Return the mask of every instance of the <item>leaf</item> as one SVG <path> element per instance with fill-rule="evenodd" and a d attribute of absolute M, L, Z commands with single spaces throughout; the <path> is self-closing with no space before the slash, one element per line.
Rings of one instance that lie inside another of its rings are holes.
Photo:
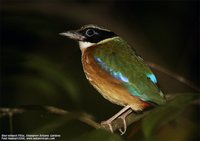
<path fill-rule="evenodd" d="M 142 126 L 145 137 L 149 138 L 150 137 L 151 137 L 154 132 L 162 126 L 171 121 L 177 118 L 177 116 L 181 114 L 183 111 L 192 101 L 200 98 L 200 94 L 196 93 L 183 93 L 185 94 L 180 94 L 174 98 L 174 99 L 164 106 L 158 108 L 153 111 L 145 118 L 144 119 L 142 123 Z"/>
<path fill-rule="evenodd" d="M 114 134 L 102 129 L 99 129 L 92 131 L 88 133 L 86 133 L 78 137 L 71 140 L 69 141 L 123 141 L 123 139 L 118 135 Z"/>
<path fill-rule="evenodd" d="M 60 128 L 66 124 L 67 123 L 75 119 L 76 119 L 77 116 L 80 116 L 80 114 L 76 113 L 70 113 L 66 115 L 61 117 L 57 118 L 51 122 L 48 122 L 50 123 L 43 125 L 45 126 L 42 126 L 39 128 L 33 131 L 32 134 L 39 134 L 43 133 L 44 135 L 44 133 L 49 134 L 53 131 L 54 131 L 59 128 Z"/>
<path fill-rule="evenodd" d="M 47 80 L 41 77 L 26 75 L 20 75 L 16 76 L 13 76 L 9 79 L 16 83 L 16 85 L 17 85 L 19 89 L 21 85 L 21 88 L 30 90 L 31 89 L 38 90 L 43 94 L 48 94 L 47 97 L 50 95 L 52 96 L 56 94 L 57 91 L 56 90 L 53 84 Z"/>
<path fill-rule="evenodd" d="M 29 69 L 36 71 L 40 78 L 41 77 L 42 77 L 52 83 L 55 83 L 52 85 L 58 86 L 66 92 L 70 97 L 73 101 L 78 101 L 80 96 L 80 93 L 78 88 L 77 87 L 77 86 L 73 80 L 73 78 L 65 72 L 64 72 L 60 69 L 54 64 L 47 59 L 44 58 L 44 57 L 32 55 L 30 55 L 25 58 L 28 58 L 28 62 L 24 63 L 23 66 Z"/>

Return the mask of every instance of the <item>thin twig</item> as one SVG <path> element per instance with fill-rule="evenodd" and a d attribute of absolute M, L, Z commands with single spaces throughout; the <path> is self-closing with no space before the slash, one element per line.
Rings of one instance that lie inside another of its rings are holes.
<path fill-rule="evenodd" d="M 79 120 L 89 125 L 94 128 L 98 129 L 101 128 L 101 125 L 94 120 L 92 116 L 86 113 L 83 113 L 81 117 L 80 116 Z"/>
<path fill-rule="evenodd" d="M 179 75 L 169 70 L 167 70 L 167 69 L 160 66 L 156 64 L 149 62 L 146 63 L 152 68 L 159 71 L 160 72 L 161 72 L 169 76 L 174 79 L 175 79 L 184 84 L 197 91 L 200 92 L 200 89 L 196 86 L 190 81 Z"/>
<path fill-rule="evenodd" d="M 9 125 L 10 129 L 8 130 L 10 130 L 10 134 L 14 133 L 13 132 L 13 113 L 10 112 L 9 115 Z"/>

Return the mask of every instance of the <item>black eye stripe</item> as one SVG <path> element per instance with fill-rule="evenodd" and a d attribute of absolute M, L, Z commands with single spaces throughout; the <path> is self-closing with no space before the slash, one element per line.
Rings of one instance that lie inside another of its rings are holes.
<path fill-rule="evenodd" d="M 87 29 L 85 33 L 86 36 L 90 37 L 96 34 L 99 34 L 93 29 Z"/>
<path fill-rule="evenodd" d="M 87 28 L 86 28 L 79 30 L 79 34 L 80 33 L 84 36 L 85 36 L 84 42 L 85 41 L 93 43 L 96 43 L 105 39 L 110 38 L 117 36 L 115 33 L 110 31 L 97 28 L 89 27 Z"/>

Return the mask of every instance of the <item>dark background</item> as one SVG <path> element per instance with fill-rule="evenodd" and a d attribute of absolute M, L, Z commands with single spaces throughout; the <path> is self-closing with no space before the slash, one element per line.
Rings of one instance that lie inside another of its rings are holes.
<path fill-rule="evenodd" d="M 87 81 L 84 75 L 81 64 L 81 53 L 77 43 L 57 34 L 71 29 L 76 29 L 86 24 L 96 24 L 108 28 L 121 36 L 143 57 L 146 62 L 151 62 L 159 65 L 186 78 L 198 86 L 199 82 L 199 2 L 193 0 L 183 1 L 179 0 L 171 1 L 148 1 L 144 0 L 138 1 L 123 1 L 111 0 L 107 1 L 87 0 L 74 0 L 69 1 L 65 0 L 37 0 L 33 1 L 29 0 L 6 0 L 1 2 L 1 16 L 0 20 L 1 38 L 1 82 L 0 107 L 16 107 L 22 105 L 51 105 L 71 111 L 84 111 L 93 115 L 97 121 L 104 120 L 118 111 L 121 107 L 112 104 L 104 99 Z M 28 112 L 21 115 L 14 116 L 13 125 L 13 129 L 14 133 L 29 133 L 38 129 L 42 126 L 54 121 L 54 116 L 37 112 Z M 194 90 L 158 71 L 153 69 L 158 78 L 161 89 L 166 93 L 194 92 Z M 54 130 L 56 132 L 61 133 L 67 140 L 91 130 L 91 127 L 76 121 L 72 121 Z M 1 121 L 2 133 L 9 133 L 8 118 L 4 117 Z M 137 138 L 142 138 L 141 132 Z M 192 133 L 188 135 L 194 137 Z"/>

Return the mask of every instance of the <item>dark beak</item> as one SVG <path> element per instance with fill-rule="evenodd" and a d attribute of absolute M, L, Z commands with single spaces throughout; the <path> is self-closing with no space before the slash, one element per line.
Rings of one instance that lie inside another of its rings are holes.
<path fill-rule="evenodd" d="M 85 37 L 76 31 L 66 31 L 68 32 L 59 33 L 59 35 L 65 36 L 71 39 L 79 41 L 83 41 L 85 38 Z"/>

